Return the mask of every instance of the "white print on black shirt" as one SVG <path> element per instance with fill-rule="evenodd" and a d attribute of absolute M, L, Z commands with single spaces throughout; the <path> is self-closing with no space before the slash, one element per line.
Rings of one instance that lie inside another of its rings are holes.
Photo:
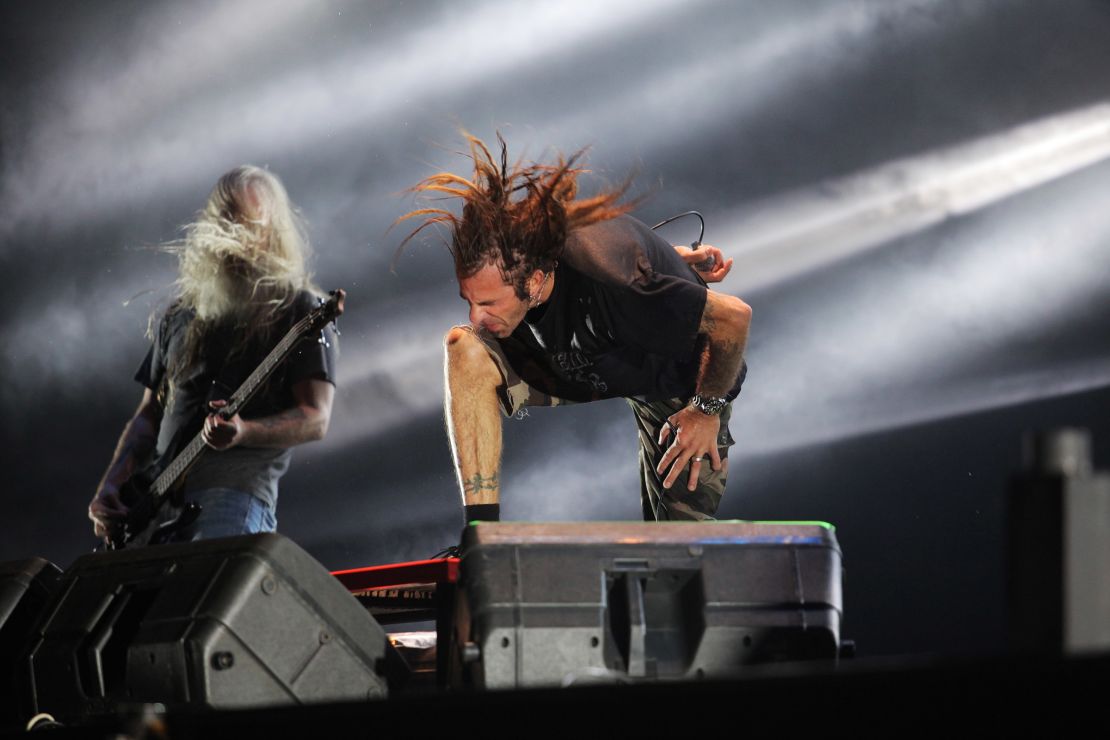
<path fill-rule="evenodd" d="M 568 377 L 578 383 L 588 384 L 596 391 L 602 393 L 607 392 L 607 384 L 595 373 L 584 372 L 593 365 L 592 361 L 580 352 L 574 351 L 554 352 L 552 359 L 556 366 Z"/>

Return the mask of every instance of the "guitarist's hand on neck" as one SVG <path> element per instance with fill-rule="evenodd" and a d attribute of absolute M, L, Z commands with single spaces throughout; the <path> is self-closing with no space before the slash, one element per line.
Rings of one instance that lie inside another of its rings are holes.
<path fill-rule="evenodd" d="M 201 434 L 206 444 L 215 450 L 226 450 L 236 446 L 284 448 L 324 438 L 329 424 L 334 395 L 334 386 L 325 380 L 308 379 L 294 384 L 291 389 L 294 400 L 294 406 L 276 414 L 259 418 L 243 419 L 237 414 L 226 420 L 217 412 L 228 403 L 222 400 L 209 402 L 214 412 L 206 418 Z"/>
<path fill-rule="evenodd" d="M 205 442 L 210 448 L 217 450 L 226 450 L 241 443 L 244 431 L 244 422 L 237 413 L 229 419 L 225 419 L 217 412 L 228 404 L 226 400 L 210 401 L 209 405 L 213 412 L 206 419 L 203 426 L 202 435 Z"/>

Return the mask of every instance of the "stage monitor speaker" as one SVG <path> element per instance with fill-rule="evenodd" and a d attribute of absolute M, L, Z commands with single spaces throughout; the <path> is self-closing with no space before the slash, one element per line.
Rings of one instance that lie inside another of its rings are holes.
<path fill-rule="evenodd" d="M 83 556 L 63 575 L 56 597 L 46 608 L 26 664 L 33 693 L 33 708 L 67 722 L 118 712 L 121 706 L 160 702 L 169 710 L 198 710 L 376 698 L 388 693 L 384 672 L 388 635 L 329 572 L 295 543 L 277 534 L 261 534 L 183 544 L 165 545 Z"/>
<path fill-rule="evenodd" d="M 13 727 L 25 719 L 26 710 L 21 701 L 23 695 L 18 670 L 19 658 L 27 652 L 32 629 L 56 587 L 62 571 L 46 559 L 36 558 L 0 563 L 0 727 Z"/>
<path fill-rule="evenodd" d="M 819 523 L 683 522 L 625 523 L 477 523 L 465 529 L 450 682 L 455 686 L 492 689 L 566 685 L 570 683 L 651 680 L 733 676 L 742 666 L 778 660 L 838 659 L 842 608 L 841 555 L 832 526 Z"/>

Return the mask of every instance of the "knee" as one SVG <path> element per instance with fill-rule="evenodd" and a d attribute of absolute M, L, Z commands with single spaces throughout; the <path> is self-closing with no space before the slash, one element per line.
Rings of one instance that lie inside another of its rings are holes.
<path fill-rule="evenodd" d="M 458 368 L 478 365 L 484 360 L 488 360 L 488 354 L 482 343 L 468 327 L 456 326 L 450 329 L 445 336 L 444 343 L 446 364 L 450 368 Z"/>
<path fill-rule="evenodd" d="M 446 352 L 450 355 L 450 353 L 461 350 L 472 342 L 478 341 L 470 328 L 465 326 L 453 326 L 446 334 L 444 338 L 444 344 Z"/>
<path fill-rule="evenodd" d="M 448 331 L 444 338 L 445 360 L 445 371 L 449 379 L 453 377 L 462 377 L 474 381 L 486 381 L 495 385 L 500 382 L 500 374 L 484 343 L 467 327 L 455 326 Z"/>

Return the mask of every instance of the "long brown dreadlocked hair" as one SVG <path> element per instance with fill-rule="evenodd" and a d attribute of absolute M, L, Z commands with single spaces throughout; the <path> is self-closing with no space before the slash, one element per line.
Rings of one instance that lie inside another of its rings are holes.
<path fill-rule="evenodd" d="M 636 201 L 618 204 L 632 183 L 628 180 L 618 187 L 589 198 L 577 199 L 577 177 L 587 170 L 576 166 L 585 153 L 583 148 L 568 158 L 559 155 L 555 165 L 535 163 L 524 165 L 520 161 L 509 167 L 505 139 L 498 133 L 500 156 L 496 161 L 489 148 L 479 139 L 463 131 L 468 142 L 475 173 L 472 180 L 447 172 L 433 174 L 410 189 L 414 193 L 440 193 L 463 200 L 462 216 L 441 208 L 425 208 L 414 210 L 400 217 L 397 222 L 423 217 L 423 221 L 402 243 L 397 251 L 398 257 L 411 239 L 432 224 L 447 224 L 453 233 L 449 249 L 454 259 L 457 276 L 470 277 L 486 265 L 496 265 L 507 285 L 512 284 L 519 299 L 527 299 L 526 281 L 537 269 L 545 273 L 552 270 L 563 249 L 568 233 L 574 229 L 616 217 L 632 210 Z"/>

